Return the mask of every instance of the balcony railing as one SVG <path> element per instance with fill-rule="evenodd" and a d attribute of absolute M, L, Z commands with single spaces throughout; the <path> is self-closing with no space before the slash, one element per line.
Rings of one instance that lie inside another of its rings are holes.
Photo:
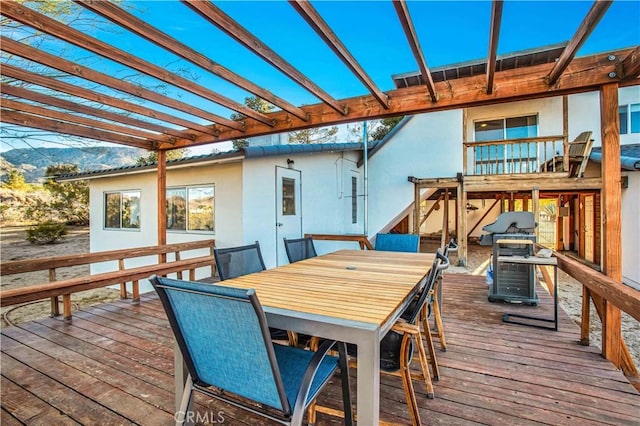
<path fill-rule="evenodd" d="M 464 175 L 524 174 L 535 173 L 543 170 L 549 172 L 559 172 L 567 170 L 568 156 L 568 146 L 567 139 L 561 135 L 552 136 L 464 143 Z"/>

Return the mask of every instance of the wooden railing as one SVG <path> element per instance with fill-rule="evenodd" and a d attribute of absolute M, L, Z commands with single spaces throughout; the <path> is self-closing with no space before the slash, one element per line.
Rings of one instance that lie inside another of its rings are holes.
<path fill-rule="evenodd" d="M 0 275 L 4 276 L 39 271 L 49 271 L 49 282 L 0 291 L 0 306 L 4 307 L 24 303 L 50 298 L 52 315 L 59 315 L 59 296 L 63 298 L 63 313 L 65 319 L 71 319 L 71 294 L 81 291 L 119 284 L 121 297 L 127 298 L 126 283 L 132 282 L 132 297 L 134 301 L 139 300 L 139 280 L 147 278 L 152 275 L 166 275 L 175 272 L 180 280 L 184 271 L 189 271 L 189 279 L 195 279 L 195 270 L 204 267 L 211 267 L 211 276 L 215 274 L 215 263 L 213 255 L 215 239 L 201 241 L 109 251 L 17 261 L 3 262 L 0 269 Z M 118 261 L 118 270 L 62 280 L 57 280 L 57 271 L 61 268 L 74 266 L 95 264 Z M 125 260 L 157 255 L 157 263 L 134 267 L 127 267 Z M 208 249 L 208 254 L 183 259 L 185 251 Z M 174 260 L 166 262 L 166 256 L 169 252 L 174 254 Z"/>
<path fill-rule="evenodd" d="M 345 235 L 337 234 L 305 234 L 305 237 L 311 237 L 315 240 L 335 241 L 356 242 L 359 244 L 361 250 L 367 249 L 369 250 L 373 250 L 373 247 L 368 239 L 366 235 L 354 234 Z"/>
<path fill-rule="evenodd" d="M 567 170 L 568 158 L 568 144 L 566 139 L 563 135 L 514 139 L 464 143 L 464 152 L 463 171 L 465 175 L 521 174 L 533 173 L 543 170 L 553 172 Z"/>

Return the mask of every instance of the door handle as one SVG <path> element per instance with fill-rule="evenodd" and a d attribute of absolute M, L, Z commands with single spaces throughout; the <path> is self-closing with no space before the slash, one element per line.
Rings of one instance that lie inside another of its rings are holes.
<path fill-rule="evenodd" d="M 283 225 L 284 224 L 279 222 L 277 223 L 276 224 L 277 227 L 282 227 Z"/>

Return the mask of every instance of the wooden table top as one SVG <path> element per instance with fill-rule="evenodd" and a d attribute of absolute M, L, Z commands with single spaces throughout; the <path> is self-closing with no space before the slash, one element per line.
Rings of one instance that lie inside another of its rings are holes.
<path fill-rule="evenodd" d="M 285 309 L 349 320 L 370 323 L 381 327 L 388 319 L 407 298 L 429 271 L 434 258 L 433 254 L 419 253 L 349 250 L 342 250 L 328 254 L 272 269 L 224 281 L 217 284 L 243 288 L 254 288 L 263 306 Z"/>

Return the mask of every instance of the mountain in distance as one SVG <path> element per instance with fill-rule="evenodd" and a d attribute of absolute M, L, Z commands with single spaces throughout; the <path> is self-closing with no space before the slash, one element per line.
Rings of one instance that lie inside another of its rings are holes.
<path fill-rule="evenodd" d="M 109 169 L 123 166 L 134 165 L 140 157 L 147 156 L 148 152 L 142 149 L 127 147 L 85 147 L 77 148 L 32 148 L 14 149 L 0 153 L 0 175 L 4 176 L 10 169 L 17 169 L 24 174 L 26 182 L 42 182 L 48 166 L 58 164 L 72 164 L 77 165 L 80 171 L 89 171 Z"/>

